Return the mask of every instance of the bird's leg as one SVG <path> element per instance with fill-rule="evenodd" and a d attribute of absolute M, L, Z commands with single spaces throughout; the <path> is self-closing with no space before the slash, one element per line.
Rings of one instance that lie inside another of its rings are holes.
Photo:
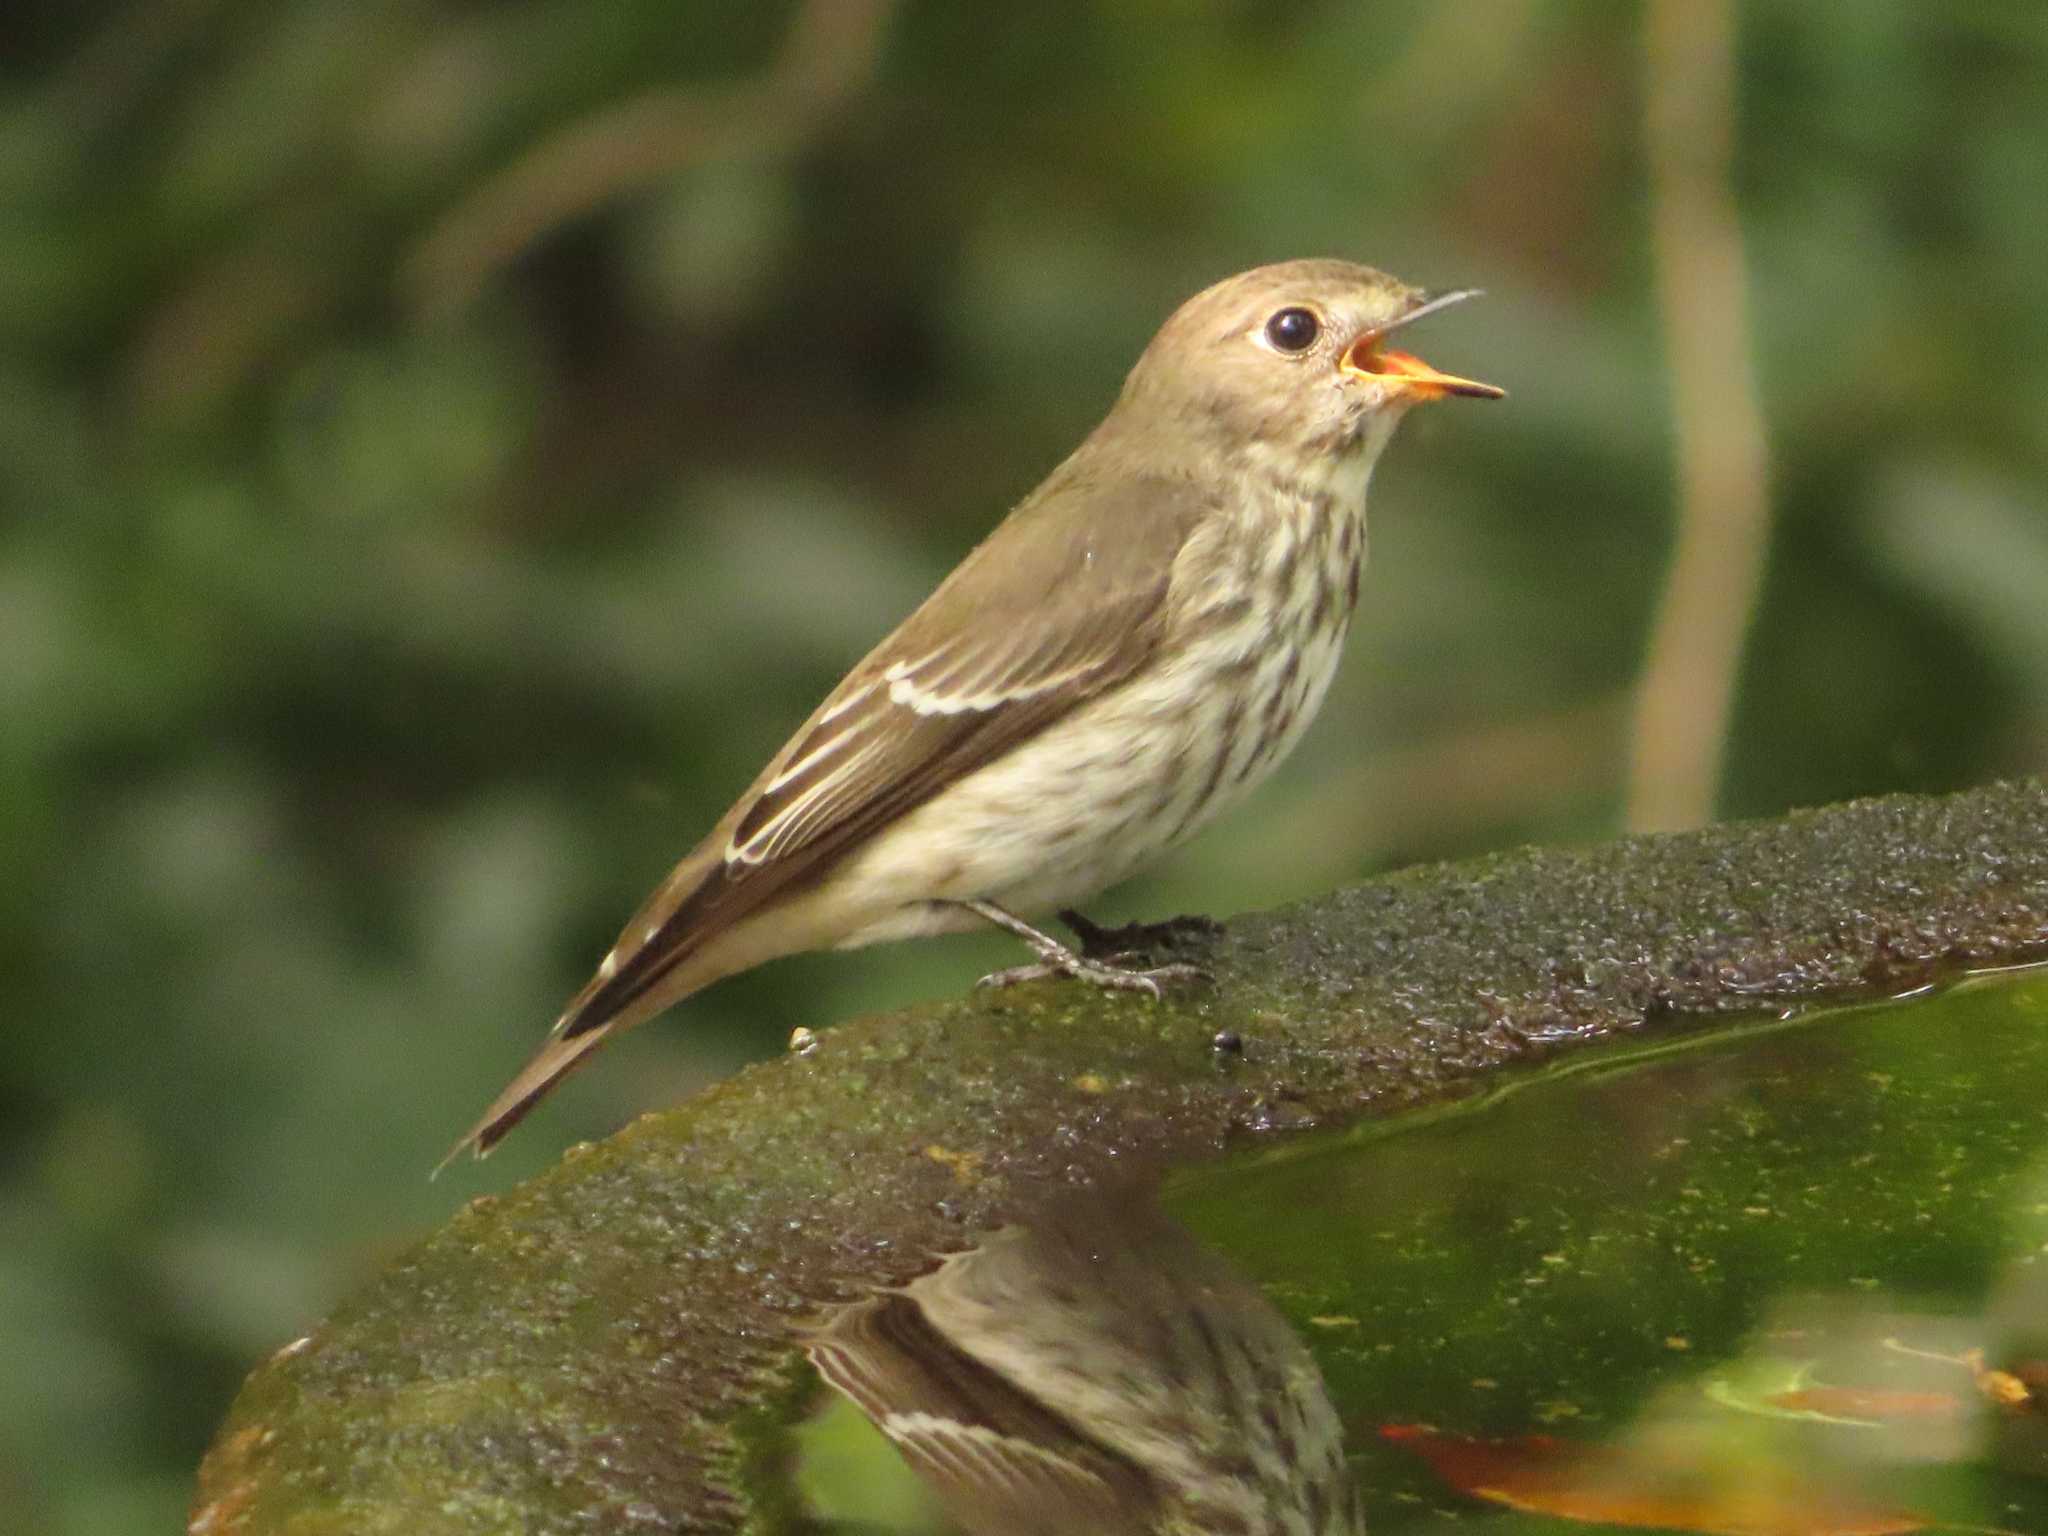
<path fill-rule="evenodd" d="M 1080 940 L 1079 951 L 1085 958 L 1105 960 L 1124 959 L 1175 947 L 1188 939 L 1210 939 L 1222 933 L 1224 924 L 1207 916 L 1188 914 L 1150 923 L 1135 922 L 1112 928 L 1097 924 L 1073 908 L 1059 909 L 1058 918 Z"/>
<path fill-rule="evenodd" d="M 969 899 L 958 904 L 1028 944 L 1039 957 L 1038 964 L 1015 967 L 982 977 L 978 986 L 997 987 L 1054 976 L 1066 976 L 1108 989 L 1137 991 L 1156 998 L 1162 996 L 1162 981 L 1198 978 L 1204 973 L 1188 965 L 1169 965 L 1140 970 L 1128 968 L 1111 960 L 1090 957 L 1069 947 L 994 903 Z"/>

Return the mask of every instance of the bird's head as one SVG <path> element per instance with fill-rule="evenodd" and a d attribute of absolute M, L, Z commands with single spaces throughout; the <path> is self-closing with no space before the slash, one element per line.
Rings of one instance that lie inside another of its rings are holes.
<path fill-rule="evenodd" d="M 1506 392 L 1492 385 L 1443 373 L 1388 342 L 1398 329 L 1472 295 L 1470 290 L 1431 295 L 1366 266 L 1334 260 L 1303 260 L 1256 268 L 1218 283 L 1189 299 L 1164 325 L 1129 375 L 1117 412 L 1149 434 L 1190 435 L 1225 449 L 1250 448 L 1313 459 L 1374 452 L 1409 405 L 1443 397 L 1499 398 Z"/>

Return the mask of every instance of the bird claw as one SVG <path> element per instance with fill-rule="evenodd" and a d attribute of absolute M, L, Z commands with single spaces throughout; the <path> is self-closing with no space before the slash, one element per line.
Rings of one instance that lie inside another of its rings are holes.
<path fill-rule="evenodd" d="M 1163 994 L 1163 983 L 1188 979 L 1211 979 L 1197 966 L 1177 963 L 1141 968 L 1127 962 L 1141 961 L 1146 955 L 1122 943 L 1126 935 L 1173 927 L 1192 921 L 1214 929 L 1208 919 L 1177 919 L 1172 923 L 1113 930 L 1101 929 L 1072 913 L 1060 914 L 1083 937 L 1083 950 L 1075 950 L 995 904 L 982 901 L 965 901 L 958 903 L 1029 945 L 1038 958 L 1037 963 L 1000 970 L 980 978 L 977 987 L 995 988 L 1055 977 L 1067 977 L 1109 990 L 1136 991 L 1158 1000 Z M 1090 935 L 1097 941 L 1105 941 L 1111 953 L 1089 952 Z"/>
<path fill-rule="evenodd" d="M 1186 914 L 1155 922 L 1132 922 L 1115 928 L 1097 924 L 1075 909 L 1060 909 L 1057 917 L 1079 940 L 1079 953 L 1086 958 L 1111 964 L 1145 955 L 1163 948 L 1172 949 L 1188 941 L 1213 939 L 1224 931 L 1223 923 L 1203 915 Z"/>
<path fill-rule="evenodd" d="M 1144 969 L 1131 969 L 1114 962 L 1137 957 L 1124 954 L 1100 961 L 1067 950 L 1057 955 L 1045 955 L 1039 962 L 1012 967 L 985 975 L 975 984 L 980 988 L 1002 988 L 1027 982 L 1059 978 L 1073 979 L 1108 990 L 1134 991 L 1158 1000 L 1163 996 L 1163 983 L 1187 980 L 1209 980 L 1208 973 L 1188 964 L 1172 964 Z"/>

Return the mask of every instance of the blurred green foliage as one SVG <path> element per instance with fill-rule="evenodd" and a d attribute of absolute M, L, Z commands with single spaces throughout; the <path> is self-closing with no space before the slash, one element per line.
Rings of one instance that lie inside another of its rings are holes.
<path fill-rule="evenodd" d="M 854 0 L 789 3 L 25 0 L 0 19 L 0 1245 L 0 1504 L 37 1535 L 163 1530 L 239 1374 L 455 1202 L 777 1046 L 788 1027 L 957 986 L 1014 954 L 994 939 L 792 961 L 726 985 L 602 1060 L 486 1166 L 429 1187 L 423 1173 L 534 1042 L 630 909 L 827 686 L 1095 421 L 1158 320 L 1189 290 L 1256 261 L 1334 253 L 1489 297 L 1430 324 L 1427 356 L 1510 387 L 1507 405 L 1418 412 L 1378 477 L 1374 560 L 1351 660 L 1310 743 L 1255 805 L 1104 907 L 1110 915 L 1265 905 L 1414 858 L 1615 829 L 1631 686 L 1670 545 L 1670 418 L 1644 216 L 1637 12 L 1587 0 L 1070 0 L 1023 8 Z M 2048 8 L 2015 0 L 1762 0 L 1742 7 L 1738 169 L 1778 522 L 1726 761 L 1727 815 L 1886 789 L 1952 787 L 2048 763 L 2048 297 Z"/>

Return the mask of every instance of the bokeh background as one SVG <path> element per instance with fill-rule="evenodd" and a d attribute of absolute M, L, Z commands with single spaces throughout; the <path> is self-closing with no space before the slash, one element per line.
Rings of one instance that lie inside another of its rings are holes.
<path fill-rule="evenodd" d="M 1488 296 L 1431 322 L 1415 345 L 1440 366 L 1507 385 L 1509 402 L 1418 411 L 1380 469 L 1365 605 L 1323 722 L 1256 804 L 1100 907 L 1110 917 L 1270 905 L 1411 861 L 1899 790 L 1944 790 L 2048 765 L 2048 6 L 2021 0 L 1241 0 L 1065 0 L 1019 8 L 930 0 L 126 0 L 15 0 L 0 18 L 0 1470 L 0 1524 L 37 1535 L 163 1531 L 182 1517 L 191 1468 L 243 1372 L 461 1201 L 847 1013 L 956 990 L 1015 951 L 981 937 L 785 963 L 726 985 L 608 1053 L 482 1168 L 424 1175 L 531 1046 L 630 910 L 824 690 L 1094 423 L 1154 326 L 1186 292 L 1257 261 L 1333 253 Z"/>

